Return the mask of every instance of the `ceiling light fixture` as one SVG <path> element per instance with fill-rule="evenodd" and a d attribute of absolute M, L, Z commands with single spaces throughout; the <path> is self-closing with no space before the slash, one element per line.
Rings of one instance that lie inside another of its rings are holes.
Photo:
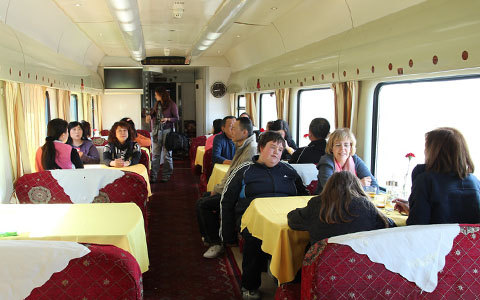
<path fill-rule="evenodd" d="M 209 46 L 215 42 L 212 40 L 204 40 L 203 42 L 202 40 L 202 45 Z"/>
<path fill-rule="evenodd" d="M 236 35 L 237 39 L 238 38 L 242 37 L 240 35 Z"/>
<path fill-rule="evenodd" d="M 76 3 L 74 4 L 76 7 L 80 7 L 82 5 L 80 3 Z"/>
<path fill-rule="evenodd" d="M 208 47 L 203 45 L 200 45 L 196 48 L 199 50 L 203 51 L 207 49 L 208 49 Z"/>
<path fill-rule="evenodd" d="M 275 7 L 271 7 L 271 10 L 275 11 L 276 10 L 279 8 Z"/>

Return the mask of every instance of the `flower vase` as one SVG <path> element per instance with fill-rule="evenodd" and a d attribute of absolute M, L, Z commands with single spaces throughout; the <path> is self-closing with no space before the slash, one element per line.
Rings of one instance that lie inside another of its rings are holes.
<path fill-rule="evenodd" d="M 409 193 L 407 184 L 408 176 L 410 172 L 410 158 L 409 160 L 406 173 L 404 177 L 404 181 L 402 189 L 403 197 L 403 199 L 407 200 L 409 195 Z"/>

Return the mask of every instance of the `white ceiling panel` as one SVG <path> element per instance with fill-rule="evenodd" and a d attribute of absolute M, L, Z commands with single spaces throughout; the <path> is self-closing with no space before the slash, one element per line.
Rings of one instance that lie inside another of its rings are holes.
<path fill-rule="evenodd" d="M 109 22 L 114 21 L 112 17 L 105 0 L 54 0 L 61 9 L 70 17 L 73 22 L 77 23 L 96 22 Z"/>
<path fill-rule="evenodd" d="M 83 64 L 87 67 L 95 71 L 96 71 L 97 68 L 100 62 L 105 55 L 105 53 L 100 49 L 92 42 L 91 42 L 89 47 L 86 52 Z"/>
<path fill-rule="evenodd" d="M 80 29 L 73 23 L 67 22 L 63 29 L 63 33 L 60 40 L 58 48 L 58 53 L 69 57 L 79 64 L 83 64 L 84 60 L 85 54 L 92 43 L 90 39 L 84 35 Z"/>
<path fill-rule="evenodd" d="M 95 43 L 103 50 L 107 47 L 125 47 L 122 35 L 115 22 L 107 22 L 103 23 L 77 23 L 77 25 L 83 32 L 87 33 L 88 37 Z"/>
<path fill-rule="evenodd" d="M 5 23 L 5 19 L 8 7 L 9 1 L 10 0 L 0 0 L 0 21 L 1 23 Z"/>
<path fill-rule="evenodd" d="M 268 25 L 278 18 L 280 16 L 288 12 L 303 0 L 265 0 L 257 1 L 253 0 L 252 3 L 240 17 L 237 22 L 252 24 L 264 25 Z"/>

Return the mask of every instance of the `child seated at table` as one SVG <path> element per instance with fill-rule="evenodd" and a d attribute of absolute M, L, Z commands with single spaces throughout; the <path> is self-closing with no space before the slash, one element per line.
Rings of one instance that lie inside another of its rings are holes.
<path fill-rule="evenodd" d="M 105 146 L 103 156 L 104 162 L 107 166 L 116 167 L 125 167 L 139 163 L 141 156 L 141 151 L 140 146 L 136 142 L 132 141 L 133 134 L 133 130 L 127 122 L 121 121 L 113 124 L 108 137 L 108 144 Z"/>
<path fill-rule="evenodd" d="M 346 171 L 342 171 L 333 174 L 327 182 L 321 194 L 311 199 L 308 203 L 306 207 L 293 210 L 288 215 L 288 224 L 293 230 L 309 231 L 311 244 L 323 239 L 350 233 L 386 228 L 394 222 L 386 217 L 380 212 L 376 208 L 365 193 L 359 179 L 353 173 Z"/>
<path fill-rule="evenodd" d="M 67 144 L 65 144 L 69 136 L 68 129 L 68 123 L 64 120 L 56 118 L 48 122 L 47 127 L 47 136 L 45 140 L 45 144 L 36 151 L 35 167 L 38 172 L 45 170 L 83 168 L 83 164 L 77 151 Z"/>

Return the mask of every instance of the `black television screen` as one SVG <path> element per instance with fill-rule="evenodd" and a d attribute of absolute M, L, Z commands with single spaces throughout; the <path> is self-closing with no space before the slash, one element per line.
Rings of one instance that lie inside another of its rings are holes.
<path fill-rule="evenodd" d="M 130 68 L 122 69 L 118 68 L 112 69 L 105 68 L 104 71 L 105 89 L 142 89 L 142 68 Z"/>

